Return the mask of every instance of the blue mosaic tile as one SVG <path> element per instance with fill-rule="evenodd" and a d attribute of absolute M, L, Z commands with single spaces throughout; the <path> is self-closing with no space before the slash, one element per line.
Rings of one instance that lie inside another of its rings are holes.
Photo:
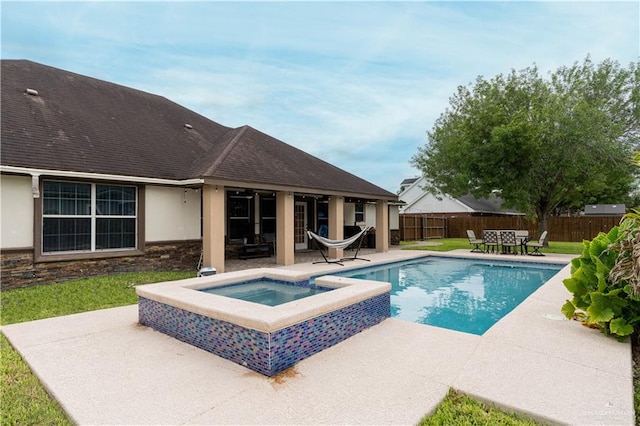
<path fill-rule="evenodd" d="M 224 321 L 214 319 L 145 298 L 139 296 L 139 322 L 156 330 L 197 347 L 225 358 L 265 375 L 270 376 L 292 366 L 297 362 L 336 344 L 382 321 L 390 316 L 390 294 L 386 293 L 270 333 L 261 332 Z"/>

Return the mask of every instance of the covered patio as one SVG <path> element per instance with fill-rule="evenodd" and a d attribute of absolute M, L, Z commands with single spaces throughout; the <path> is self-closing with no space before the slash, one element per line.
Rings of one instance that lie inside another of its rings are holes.
<path fill-rule="evenodd" d="M 203 243 L 203 267 L 213 267 L 219 272 L 226 272 L 229 259 L 229 247 L 234 244 L 239 247 L 267 245 L 273 251 L 274 257 L 268 264 L 286 266 L 296 263 L 296 256 L 313 248 L 305 231 L 324 228 L 327 232 L 327 237 L 333 240 L 341 240 L 349 235 L 345 235 L 345 229 L 358 228 L 366 225 L 375 227 L 375 252 L 385 252 L 389 250 L 390 232 L 390 202 L 394 201 L 394 196 L 379 196 L 375 198 L 370 194 L 344 191 L 336 192 L 308 188 L 304 189 L 289 187 L 270 187 L 254 183 L 250 189 L 238 182 L 227 184 L 204 181 L 202 201 Z M 344 249 L 330 248 L 327 256 L 335 259 L 343 257 Z"/>

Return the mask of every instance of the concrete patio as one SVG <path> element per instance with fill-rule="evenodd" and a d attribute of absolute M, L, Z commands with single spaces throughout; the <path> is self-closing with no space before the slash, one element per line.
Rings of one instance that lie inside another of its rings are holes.
<path fill-rule="evenodd" d="M 2 331 L 73 421 L 79 424 L 105 425 L 122 424 L 414 424 L 437 407 L 451 387 L 479 399 L 550 423 L 582 425 L 634 425 L 631 348 L 629 343 L 622 343 L 561 317 L 560 308 L 569 295 L 561 281 L 570 274 L 568 266 L 482 336 L 390 319 L 303 361 L 272 379 L 137 324 L 137 305 L 4 326 Z M 418 251 L 395 250 L 385 253 L 366 253 L 373 263 L 393 261 L 426 254 Z M 324 273 L 341 267 L 335 265 L 304 263 L 286 267 Z M 516 259 L 567 262 L 567 256 L 547 256 L 543 258 L 520 257 Z M 454 254 L 487 258 L 504 256 L 472 254 L 465 250 Z M 364 262 L 350 262 L 349 266 L 360 266 Z"/>

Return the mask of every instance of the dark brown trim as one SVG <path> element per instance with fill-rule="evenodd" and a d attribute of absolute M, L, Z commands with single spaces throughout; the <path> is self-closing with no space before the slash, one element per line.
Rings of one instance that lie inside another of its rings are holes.
<path fill-rule="evenodd" d="M 17 247 L 13 248 L 4 248 L 0 249 L 0 254 L 10 254 L 29 253 L 33 253 L 33 247 Z"/>
<path fill-rule="evenodd" d="M 145 243 L 148 245 L 172 245 L 176 244 L 195 243 L 200 243 L 202 242 L 202 238 L 195 238 L 197 239 L 178 240 L 174 240 L 154 241 L 149 241 Z"/>
<path fill-rule="evenodd" d="M 65 261 L 100 259 L 123 257 L 143 256 L 145 253 L 142 251 L 136 249 L 134 250 L 110 251 L 103 251 L 87 253 L 86 252 L 80 253 L 52 254 L 42 254 L 34 255 L 34 263 L 56 262 Z"/>
<path fill-rule="evenodd" d="M 55 177 L 40 176 L 39 183 L 40 198 L 34 198 L 34 238 L 33 259 L 34 263 L 66 261 L 89 259 L 96 259 L 139 256 L 144 255 L 145 245 L 145 185 L 141 184 L 133 184 L 129 182 L 113 181 L 95 181 L 83 179 L 71 179 Z M 127 186 L 134 186 L 137 190 L 137 206 L 138 210 L 137 225 L 137 245 L 136 249 L 107 251 L 55 254 L 42 254 L 42 229 L 43 183 L 46 180 L 51 180 L 71 182 L 79 182 L 93 184 L 102 183 Z"/>
<path fill-rule="evenodd" d="M 138 193 L 138 206 L 137 204 L 138 212 L 137 246 L 137 250 L 144 254 L 145 251 L 145 233 L 146 203 L 145 193 L 146 187 L 145 185 L 137 185 Z"/>

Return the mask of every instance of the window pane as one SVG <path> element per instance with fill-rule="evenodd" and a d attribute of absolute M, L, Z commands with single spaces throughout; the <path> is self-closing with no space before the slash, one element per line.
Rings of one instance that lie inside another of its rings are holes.
<path fill-rule="evenodd" d="M 91 250 L 91 244 L 90 219 L 86 218 L 44 218 L 43 223 L 43 252 L 57 252 L 68 251 Z"/>
<path fill-rule="evenodd" d="M 275 218 L 276 216 L 276 202 L 274 198 L 262 198 L 261 207 L 261 216 L 264 218 Z"/>
<path fill-rule="evenodd" d="M 91 184 L 85 184 L 62 182 L 53 182 L 47 181 L 44 183 L 43 206 L 45 215 L 89 215 L 91 203 Z"/>
<path fill-rule="evenodd" d="M 360 203 L 356 203 L 355 206 L 355 218 L 356 222 L 361 222 L 365 220 L 364 216 L 364 204 Z"/>
<path fill-rule="evenodd" d="M 44 198 L 43 201 L 43 214 L 48 215 L 55 215 L 59 214 L 60 209 L 58 199 Z"/>
<path fill-rule="evenodd" d="M 230 197 L 228 205 L 228 210 L 229 218 L 248 218 L 249 214 L 250 200 L 245 198 Z"/>
<path fill-rule="evenodd" d="M 262 224 L 262 233 L 264 234 L 268 233 L 271 234 L 275 234 L 276 232 L 276 220 L 274 219 L 263 219 Z"/>
<path fill-rule="evenodd" d="M 131 219 L 100 218 L 96 220 L 96 249 L 135 248 L 136 236 L 136 219 Z"/>
<path fill-rule="evenodd" d="M 249 242 L 253 240 L 253 224 L 247 219 L 233 219 L 229 221 L 229 239 L 240 239 L 247 238 Z"/>
<path fill-rule="evenodd" d="M 96 185 L 96 214 L 106 216 L 135 216 L 136 212 L 136 191 L 134 187 L 129 187 L 110 185 Z"/>

